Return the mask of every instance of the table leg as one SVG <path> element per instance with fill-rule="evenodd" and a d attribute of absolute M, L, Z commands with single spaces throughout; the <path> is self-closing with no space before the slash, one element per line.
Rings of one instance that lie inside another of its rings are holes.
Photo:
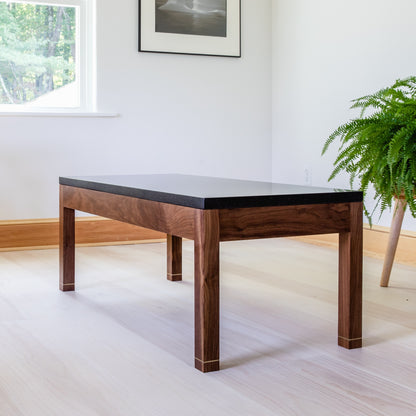
<path fill-rule="evenodd" d="M 182 239 L 183 238 L 167 234 L 167 279 L 171 281 L 182 281 Z"/>
<path fill-rule="evenodd" d="M 359 202 L 350 204 L 350 231 L 339 235 L 339 306 L 338 329 L 338 345 L 348 349 L 359 348 L 362 346 L 362 274 L 363 246 L 362 203 Z"/>
<path fill-rule="evenodd" d="M 219 216 L 217 210 L 196 210 L 195 233 L 195 368 L 203 372 L 219 371 Z"/>
<path fill-rule="evenodd" d="M 65 291 L 73 291 L 75 288 L 75 210 L 64 207 L 61 198 L 60 207 L 60 215 L 59 252 L 60 274 L 60 290 Z"/>

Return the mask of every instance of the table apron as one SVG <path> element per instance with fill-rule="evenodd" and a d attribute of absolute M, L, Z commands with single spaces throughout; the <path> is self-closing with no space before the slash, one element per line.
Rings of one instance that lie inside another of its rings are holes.
<path fill-rule="evenodd" d="M 118 195 L 64 185 L 60 185 L 61 198 L 61 202 L 65 208 L 69 208 L 139 226 L 168 234 L 190 239 L 194 239 L 194 225 L 195 209 L 186 207 L 141 199 L 133 197 Z"/>
<path fill-rule="evenodd" d="M 350 203 L 329 203 L 325 204 L 300 205 L 249 208 L 225 209 L 219 211 L 220 235 L 220 241 L 231 241 L 238 240 L 294 236 L 333 233 L 340 233 L 349 232 L 350 228 Z"/>
<path fill-rule="evenodd" d="M 218 210 L 220 234 L 220 241 L 229 241 L 320 234 L 350 232 L 350 207 L 351 203 L 330 203 L 320 204 L 224 209 Z M 64 185 L 60 185 L 61 201 L 64 207 L 85 212 L 128 223 L 184 238 L 195 240 L 195 216 L 198 209 L 102 192 Z"/>

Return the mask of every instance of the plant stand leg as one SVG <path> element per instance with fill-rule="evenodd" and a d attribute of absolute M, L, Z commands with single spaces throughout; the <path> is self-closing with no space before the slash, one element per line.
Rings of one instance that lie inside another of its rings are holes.
<path fill-rule="evenodd" d="M 388 285 L 396 251 L 399 238 L 404 215 L 406 206 L 406 201 L 402 198 L 397 198 L 396 201 L 393 216 L 389 237 L 387 250 L 386 252 L 380 285 L 382 287 L 387 287 Z"/>

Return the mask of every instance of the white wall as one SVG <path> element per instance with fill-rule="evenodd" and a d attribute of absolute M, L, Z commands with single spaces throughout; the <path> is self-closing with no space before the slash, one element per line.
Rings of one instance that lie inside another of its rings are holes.
<path fill-rule="evenodd" d="M 416 1 L 406 0 L 242 0 L 242 59 L 137 53 L 137 0 L 118 1 L 116 14 L 113 0 L 98 0 L 98 110 L 121 113 L 120 118 L 108 119 L 0 117 L 0 220 L 54 217 L 58 215 L 58 175 L 72 175 L 174 172 L 269 180 L 272 174 L 275 181 L 323 186 L 348 187 L 347 177 L 340 177 L 328 185 L 327 180 L 336 152 L 335 145 L 325 157 L 320 156 L 322 145 L 331 131 L 355 115 L 348 110 L 350 100 L 390 84 L 397 78 L 413 74 L 416 62 L 416 29 L 412 18 L 416 13 Z M 406 217 L 404 229 L 416 230 L 416 220 Z M 391 215 L 384 215 L 379 224 L 389 225 Z"/>
<path fill-rule="evenodd" d="M 58 217 L 58 176 L 73 175 L 146 173 L 173 172 L 266 180 L 271 178 L 271 158 L 270 151 L 271 127 L 271 0 L 242 0 L 242 59 L 230 58 L 137 53 L 138 0 L 124 0 L 116 3 L 111 0 L 97 0 L 98 110 L 121 113 L 121 117 L 112 119 L 47 117 L 0 117 L 0 220 Z"/>
<path fill-rule="evenodd" d="M 416 1 L 410 0 L 273 0 L 273 177 L 275 181 L 322 186 L 348 187 L 347 177 L 337 178 L 328 185 L 327 181 L 336 152 L 336 146 L 324 157 L 320 156 L 323 142 L 336 127 L 357 115 L 349 110 L 350 100 L 375 91 L 391 84 L 398 78 L 414 75 L 416 66 L 416 27 L 414 21 L 416 14 Z M 416 220 L 406 217 L 403 229 L 416 230 Z M 391 213 L 386 213 L 378 224 L 390 225 Z M 372 206 L 372 200 L 368 199 L 368 205 Z"/>

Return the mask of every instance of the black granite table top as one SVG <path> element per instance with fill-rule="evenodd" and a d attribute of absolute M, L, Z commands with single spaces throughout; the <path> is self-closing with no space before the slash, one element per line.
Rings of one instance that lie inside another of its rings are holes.
<path fill-rule="evenodd" d="M 362 192 L 346 190 L 316 187 L 252 181 L 176 174 L 153 174 L 149 175 L 86 176 L 82 177 L 59 177 L 59 184 L 120 195 L 127 196 L 201 209 L 222 209 L 252 207 L 296 205 L 327 203 L 360 202 L 363 198 Z"/>

